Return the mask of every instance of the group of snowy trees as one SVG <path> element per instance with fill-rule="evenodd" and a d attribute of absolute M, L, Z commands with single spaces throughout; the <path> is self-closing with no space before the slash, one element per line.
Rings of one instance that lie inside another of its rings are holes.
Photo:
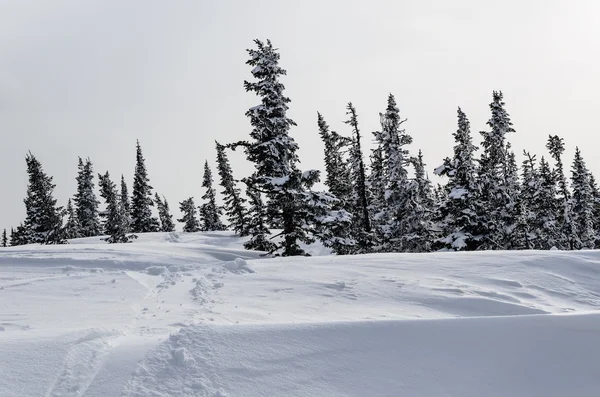
<path fill-rule="evenodd" d="M 226 230 L 225 225 L 221 222 L 222 208 L 217 205 L 216 196 L 216 192 L 213 186 L 213 180 L 212 173 L 207 160 L 204 165 L 204 173 L 202 187 L 206 189 L 206 193 L 202 197 L 204 203 L 197 208 L 192 197 L 185 200 L 180 203 L 180 210 L 184 216 L 177 220 L 184 224 L 183 228 L 183 232 L 213 231 L 219 231 Z M 196 214 L 199 207 L 199 211 L 200 219 Z"/>
<path fill-rule="evenodd" d="M 491 116 L 479 147 L 474 143 L 469 120 L 459 107 L 453 152 L 434 172 L 446 182 L 434 187 L 427 174 L 421 151 L 411 152 L 412 137 L 406 130 L 394 96 L 389 94 L 386 110 L 379 115 L 381 128 L 371 134 L 369 154 L 365 153 L 365 138 L 359 127 L 357 109 L 349 102 L 347 106 L 347 136 L 331 130 L 321 113 L 317 113 L 317 127 L 324 146 L 324 192 L 313 189 L 320 178 L 320 171 L 299 169 L 298 146 L 289 132 L 297 125 L 287 115 L 290 101 L 279 78 L 287 73 L 279 64 L 280 55 L 270 42 L 255 40 L 256 48 L 248 50 L 253 80 L 244 82 L 245 90 L 256 94 L 260 102 L 246 112 L 252 129 L 248 140 L 226 144 L 216 143 L 217 169 L 221 187 L 222 205 L 218 205 L 212 172 L 207 161 L 204 167 L 202 204 L 197 208 L 193 196 L 179 203 L 184 232 L 230 229 L 248 238 L 245 247 L 283 256 L 305 255 L 304 246 L 318 240 L 338 254 L 378 252 L 427 252 L 436 250 L 557 249 L 597 248 L 600 244 L 600 190 L 577 148 L 569 182 L 563 166 L 564 140 L 557 136 L 550 136 L 546 145 L 553 163 L 526 152 L 520 168 L 508 139 L 513 129 L 501 92 L 494 92 L 490 106 Z M 69 238 L 107 235 L 107 241 L 113 243 L 128 242 L 138 233 L 175 230 L 166 198 L 152 194 L 140 145 L 138 141 L 135 174 L 131 199 L 122 176 L 120 193 L 108 173 L 98 175 L 100 195 L 104 200 L 105 210 L 101 212 L 95 195 L 91 160 L 80 160 L 76 194 L 63 210 L 54 199 L 52 178 L 44 173 L 38 160 L 30 152 L 26 158 L 29 180 L 26 200 L 26 221 L 10 233 L 10 242 L 5 229 L 0 242 L 2 246 L 31 243 L 58 244 Z M 234 178 L 227 151 L 242 148 L 254 171 L 239 181 Z M 153 215 L 154 204 L 159 217 Z"/>
<path fill-rule="evenodd" d="M 370 154 L 370 173 L 365 175 L 355 108 L 349 103 L 348 108 L 351 137 L 347 138 L 329 130 L 322 116 L 318 114 L 318 126 L 325 145 L 326 184 L 330 191 L 347 203 L 346 210 L 352 214 L 355 227 L 350 235 L 357 241 L 353 252 L 426 252 L 435 250 L 564 249 L 598 248 L 600 244 L 600 191 L 578 148 L 572 166 L 570 189 L 563 167 L 564 140 L 557 136 L 550 136 L 546 146 L 554 162 L 553 168 L 543 156 L 540 160 L 529 152 L 523 153 L 525 159 L 520 168 L 507 136 L 514 131 L 501 92 L 494 92 L 490 106 L 491 116 L 487 123 L 488 129 L 482 132 L 481 154 L 477 156 L 478 147 L 474 144 L 468 117 L 458 108 L 458 127 L 454 134 L 455 144 L 452 157 L 447 157 L 434 173 L 448 180 L 445 184 L 434 187 L 427 176 L 421 151 L 414 155 L 407 149 L 413 138 L 401 127 L 406 120 L 401 118 L 393 95 L 389 95 L 386 111 L 380 114 L 381 130 L 372 133 L 375 145 Z"/>
<path fill-rule="evenodd" d="M 538 249 L 567 249 L 596 248 L 600 243 L 600 191 L 578 148 L 573 162 L 570 187 L 563 168 L 564 141 L 558 136 L 549 136 L 547 147 L 555 166 L 527 152 L 520 168 L 507 137 L 514 131 L 501 91 L 493 93 L 487 130 L 481 132 L 481 150 L 474 144 L 467 115 L 459 107 L 453 154 L 434 173 L 446 179 L 446 184 L 434 186 L 428 178 L 421 151 L 410 153 L 412 138 L 403 127 L 406 120 L 402 118 L 393 95 L 389 95 L 385 111 L 380 114 L 381 129 L 372 133 L 373 148 L 366 166 L 363 140 L 356 109 L 350 102 L 347 106 L 348 137 L 331 130 L 323 117 L 318 113 L 317 124 L 325 149 L 325 192 L 314 191 L 313 186 L 319 179 L 319 171 L 299 171 L 298 146 L 289 133 L 297 125 L 286 115 L 289 102 L 279 78 L 287 73 L 279 65 L 279 55 L 270 42 L 256 41 L 256 49 L 248 49 L 254 82 L 245 82 L 245 89 L 260 97 L 260 102 L 245 113 L 253 127 L 249 140 L 228 145 L 232 149 L 243 147 L 248 159 L 254 166 L 254 173 L 244 179 L 250 203 L 247 234 L 251 237 L 246 247 L 283 255 L 304 255 L 302 245 L 318 240 L 338 254 L 377 252 L 425 252 L 437 250 Z M 271 230 L 278 230 L 277 235 L 271 235 Z"/>
<path fill-rule="evenodd" d="M 549 136 L 546 146 L 554 162 L 554 167 L 542 156 L 538 162 L 536 156 L 524 151 L 524 160 L 520 168 L 506 136 L 514 131 L 501 92 L 494 92 L 490 106 L 491 117 L 488 123 L 489 131 L 483 131 L 482 152 L 478 159 L 475 155 L 477 148 L 472 141 L 469 123 L 465 114 L 459 108 L 458 115 L 458 130 L 454 135 L 456 143 L 453 157 L 445 160 L 444 165 L 437 169 L 437 174 L 448 176 L 448 183 L 439 195 L 440 217 L 436 219 L 440 235 L 437 241 L 441 242 L 445 248 L 459 250 L 512 249 L 568 249 L 597 248 L 600 243 L 597 236 L 600 232 L 600 191 L 578 148 L 572 163 L 570 190 L 563 166 L 564 140 L 557 136 Z"/>
<path fill-rule="evenodd" d="M 79 159 L 76 192 L 73 199 L 69 199 L 66 208 L 57 206 L 57 200 L 52 196 L 55 186 L 52 182 L 53 178 L 45 174 L 39 161 L 30 152 L 26 157 L 27 169 L 29 180 L 25 202 L 27 219 L 16 228 L 11 229 L 10 239 L 4 229 L 0 242 L 2 247 L 35 243 L 48 244 L 59 244 L 66 243 L 68 239 L 84 237 L 105 236 L 105 240 L 110 243 L 126 243 L 137 237 L 136 233 L 175 231 L 175 225 L 166 198 L 156 193 L 154 197 L 147 173 L 141 147 L 138 141 L 136 149 L 136 163 L 132 194 L 130 198 L 125 180 L 121 175 L 120 191 L 111 179 L 109 172 L 98 174 L 99 195 L 104 201 L 105 210 L 99 211 L 100 204 L 95 192 L 93 165 L 90 159 Z M 204 181 L 202 185 L 208 192 L 202 197 L 208 201 L 199 208 L 192 207 L 193 216 L 198 210 L 204 226 L 185 231 L 211 230 L 225 230 L 219 218 L 221 208 L 217 206 L 210 170 L 206 164 Z M 154 216 L 153 208 L 156 204 L 158 217 Z"/>

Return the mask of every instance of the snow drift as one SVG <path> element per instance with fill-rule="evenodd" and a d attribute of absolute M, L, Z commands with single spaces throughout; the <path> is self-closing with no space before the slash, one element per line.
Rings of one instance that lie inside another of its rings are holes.
<path fill-rule="evenodd" d="M 502 397 L 509 396 L 597 396 L 600 315 L 578 316 L 537 316 L 448 320 L 392 321 L 360 323 L 337 323 L 287 326 L 189 327 L 179 332 L 145 358 L 125 388 L 125 396 L 147 397 L 150 389 L 158 396 L 188 396 L 245 396 L 250 397 L 279 396 L 474 396 Z"/>

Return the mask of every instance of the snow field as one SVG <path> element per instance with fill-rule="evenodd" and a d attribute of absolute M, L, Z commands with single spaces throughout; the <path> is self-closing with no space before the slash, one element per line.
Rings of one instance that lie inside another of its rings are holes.
<path fill-rule="evenodd" d="M 0 396 L 382 396 L 562 396 L 567 395 L 592 396 L 599 386 L 600 313 L 600 252 L 504 252 L 364 255 L 359 256 L 261 259 L 259 254 L 242 250 L 242 240 L 226 232 L 193 234 L 165 233 L 143 235 L 133 244 L 109 245 L 97 239 L 77 239 L 67 246 L 30 246 L 10 248 L 0 252 Z"/>

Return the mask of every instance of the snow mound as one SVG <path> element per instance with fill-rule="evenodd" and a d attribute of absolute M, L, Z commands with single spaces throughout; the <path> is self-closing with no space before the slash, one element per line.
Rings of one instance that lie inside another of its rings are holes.
<path fill-rule="evenodd" d="M 203 276 L 198 276 L 200 277 L 195 278 L 196 282 L 195 286 L 190 291 L 191 296 L 192 294 L 193 299 L 201 304 L 206 303 L 210 299 L 212 287 L 211 289 L 211 282 L 207 278 Z"/>
<path fill-rule="evenodd" d="M 235 260 L 224 263 L 223 266 L 224 268 L 233 273 L 254 273 L 254 271 L 249 265 L 247 261 L 241 258 L 236 258 Z"/>
<path fill-rule="evenodd" d="M 152 266 L 145 269 L 146 273 L 147 273 L 151 275 L 156 275 L 154 276 L 162 275 L 169 272 L 169 270 L 164 266 Z"/>

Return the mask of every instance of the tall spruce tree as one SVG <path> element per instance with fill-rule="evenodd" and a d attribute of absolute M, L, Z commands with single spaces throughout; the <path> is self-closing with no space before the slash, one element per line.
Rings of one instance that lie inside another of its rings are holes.
<path fill-rule="evenodd" d="M 8 247 L 8 243 L 7 230 L 5 229 L 4 228 L 0 242 L 0 246 L 4 248 Z"/>
<path fill-rule="evenodd" d="M 74 197 L 77 219 L 79 223 L 78 237 L 90 237 L 100 235 L 101 230 L 98 208 L 99 203 L 94 192 L 93 171 L 93 164 L 89 158 L 83 161 L 80 156 L 78 166 L 79 170 L 76 178 L 77 184 L 77 191 Z"/>
<path fill-rule="evenodd" d="M 578 147 L 577 146 L 572 168 L 572 194 L 570 208 L 571 208 L 574 228 L 570 238 L 572 249 L 580 249 L 584 248 L 591 249 L 595 247 L 596 238 L 593 226 L 593 213 L 594 209 L 593 196 L 593 192 L 590 183 L 589 171 Z"/>
<path fill-rule="evenodd" d="M 218 175 L 220 176 L 220 184 L 223 189 L 221 193 L 223 197 L 225 212 L 229 223 L 234 232 L 241 236 L 248 236 L 248 215 L 245 207 L 246 199 L 242 197 L 240 189 L 236 186 L 236 182 L 234 178 L 232 169 L 225 151 L 226 147 L 216 142 Z"/>
<path fill-rule="evenodd" d="M 414 212 L 410 215 L 414 218 L 413 225 L 410 232 L 413 236 L 410 241 L 410 246 L 409 250 L 412 252 L 428 252 L 432 250 L 434 242 L 438 237 L 439 231 L 434 226 L 433 220 L 434 216 L 435 204 L 432 185 L 425 170 L 425 164 L 423 160 L 423 155 L 421 150 L 419 150 L 417 157 L 412 159 L 415 172 L 414 182 L 416 183 L 417 192 L 414 207 Z"/>
<path fill-rule="evenodd" d="M 552 171 L 548 162 L 542 156 L 540 163 L 538 173 L 540 181 L 535 203 L 536 217 L 536 228 L 539 244 L 539 248 L 548 250 L 554 247 L 559 248 L 561 244 L 562 235 L 558 219 L 558 215 L 560 211 L 559 204 L 556 199 L 557 194 L 555 174 Z"/>
<path fill-rule="evenodd" d="M 596 180 L 593 174 L 589 171 L 589 179 L 590 187 L 592 192 L 593 214 L 592 218 L 593 220 L 593 228 L 595 232 L 595 248 L 600 248 L 600 189 L 597 184 Z"/>
<path fill-rule="evenodd" d="M 387 183 L 385 175 L 383 152 L 380 142 L 372 151 L 370 158 L 370 172 L 367 180 L 367 184 L 369 191 L 370 202 L 369 203 L 369 211 L 373 229 L 377 230 L 381 230 L 381 224 L 379 216 L 386 207 L 386 185 Z M 381 241 L 376 244 L 380 245 Z"/>
<path fill-rule="evenodd" d="M 77 217 L 77 213 L 75 209 L 72 204 L 72 200 L 70 198 L 67 205 L 66 212 L 67 220 L 64 228 L 65 238 L 70 239 L 81 237 L 80 229 L 80 225 L 79 221 Z"/>
<path fill-rule="evenodd" d="M 357 249 L 359 253 L 362 253 L 371 251 L 373 244 L 372 226 L 369 211 L 369 201 L 366 177 L 362 148 L 361 135 L 358 123 L 358 118 L 356 110 L 350 101 L 347 106 L 346 114 L 350 117 L 344 122 L 352 128 L 352 138 L 349 156 L 353 191 L 353 203 L 350 209 L 353 219 L 354 236 L 357 243 Z"/>
<path fill-rule="evenodd" d="M 160 230 L 162 232 L 171 232 L 175 231 L 175 225 L 173 221 L 173 216 L 170 212 L 169 206 L 168 202 L 165 197 L 161 199 L 157 192 L 155 198 L 159 215 L 160 225 L 161 223 Z"/>
<path fill-rule="evenodd" d="M 431 208 L 433 204 L 434 199 L 433 188 L 431 181 L 428 176 L 425 168 L 426 164 L 424 163 L 422 151 L 423 150 L 419 149 L 417 157 L 413 159 L 413 163 L 415 171 L 415 180 L 417 183 L 419 194 L 420 200 L 424 203 Z"/>
<path fill-rule="evenodd" d="M 539 222 L 538 208 L 539 202 L 538 195 L 540 194 L 542 182 L 538 172 L 536 156 L 524 150 L 523 154 L 526 160 L 523 160 L 521 169 L 522 187 L 519 195 L 517 199 L 518 218 L 515 230 L 515 246 L 512 248 L 529 249 L 537 249 L 541 248 L 542 242 L 540 239 L 541 226 Z"/>
<path fill-rule="evenodd" d="M 519 168 L 516 161 L 515 153 L 511 149 L 510 143 L 507 143 L 507 159 L 504 174 L 504 187 L 503 191 L 505 207 L 500 210 L 501 222 L 505 225 L 502 229 L 502 243 L 505 249 L 521 249 L 528 248 L 527 236 L 525 234 L 530 227 L 525 216 L 527 210 L 524 206 L 524 202 L 519 203 L 521 196 L 521 186 L 519 178 Z"/>
<path fill-rule="evenodd" d="M 383 153 L 384 174 L 386 181 L 386 190 L 385 195 L 386 205 L 377 216 L 381 224 L 381 229 L 380 233 L 383 237 L 383 250 L 393 252 L 417 252 L 421 250 L 420 245 L 423 241 L 420 235 L 424 231 L 421 222 L 425 213 L 422 206 L 419 202 L 419 185 L 416 180 L 409 180 L 408 173 L 408 167 L 414 163 L 410 156 L 406 146 L 412 143 L 412 138 L 401 126 L 406 120 L 401 118 L 394 96 L 391 93 L 388 97 L 386 112 L 380 114 L 380 119 L 382 130 L 375 135 Z"/>
<path fill-rule="evenodd" d="M 26 157 L 27 169 L 29 177 L 29 182 L 27 190 L 27 196 L 24 200 L 26 208 L 26 218 L 24 226 L 19 232 L 21 242 L 29 243 L 52 244 L 61 244 L 66 243 L 63 233 L 62 226 L 63 211 L 62 207 L 57 207 L 56 200 L 53 196 L 53 191 L 55 186 L 52 182 L 53 178 L 47 175 L 43 170 L 40 162 L 29 152 Z"/>
<path fill-rule="evenodd" d="M 506 238 L 513 226 L 511 222 L 507 224 L 507 215 L 512 213 L 513 204 L 509 184 L 512 180 L 513 167 L 509 164 L 511 160 L 509 154 L 510 150 L 507 146 L 507 135 L 515 131 L 512 127 L 512 123 L 506 110 L 502 92 L 493 91 L 493 100 L 490 104 L 491 117 L 486 124 L 490 127 L 490 131 L 482 131 L 483 140 L 482 144 L 483 152 L 480 159 L 479 178 L 480 185 L 479 189 L 483 205 L 482 211 L 480 214 L 484 230 L 481 249 L 505 249 L 509 243 Z"/>
<path fill-rule="evenodd" d="M 455 141 L 453 157 L 445 159 L 443 165 L 435 169 L 435 174 L 447 177 L 448 181 L 443 190 L 438 193 L 440 202 L 439 220 L 443 235 L 438 241 L 443 244 L 442 248 L 454 250 L 476 250 L 480 244 L 481 228 L 478 214 L 481 214 L 477 176 L 477 168 L 474 157 L 478 148 L 473 143 L 469 120 L 464 112 L 459 107 L 457 112 L 458 128 L 453 135 Z"/>
<path fill-rule="evenodd" d="M 145 161 L 139 141 L 136 142 L 136 163 L 131 204 L 131 228 L 134 233 L 156 232 L 159 228 L 158 219 L 153 216 L 152 212 L 153 202 L 152 187 L 149 182 L 145 165 Z"/>
<path fill-rule="evenodd" d="M 197 209 L 192 196 L 184 201 L 180 202 L 180 210 L 182 214 L 182 218 L 176 221 L 180 222 L 184 224 L 183 228 L 183 232 L 190 233 L 196 232 L 200 231 L 200 224 L 196 215 Z"/>
<path fill-rule="evenodd" d="M 130 231 L 131 227 L 131 206 L 129 197 L 128 188 L 122 173 L 121 178 L 120 203 L 120 204 L 126 218 L 127 222 L 127 230 Z"/>
<path fill-rule="evenodd" d="M 312 186 L 319 178 L 318 173 L 313 173 L 314 180 L 309 183 L 310 177 L 306 179 L 306 184 L 307 193 L 305 209 L 307 213 L 307 219 L 312 227 L 312 233 L 326 247 L 331 248 L 335 254 L 349 254 L 358 250 L 354 235 L 351 211 L 355 208 L 355 201 L 353 197 L 353 186 L 351 178 L 351 166 L 345 155 L 352 145 L 352 140 L 330 130 L 322 115 L 318 113 L 317 123 L 320 136 L 324 144 L 325 182 L 329 192 L 312 191 Z"/>
<path fill-rule="evenodd" d="M 202 224 L 202 230 L 209 231 L 219 231 L 226 230 L 226 228 L 223 224 L 220 218 L 222 211 L 216 202 L 216 192 L 213 186 L 213 181 L 212 172 L 207 161 L 205 161 L 202 187 L 206 189 L 206 191 L 202 198 L 204 202 L 200 207 L 200 216 Z"/>
<path fill-rule="evenodd" d="M 556 199 L 559 211 L 558 216 L 559 229 L 561 233 L 558 248 L 565 249 L 575 249 L 574 243 L 571 237 L 574 234 L 575 226 L 571 215 L 570 200 L 571 195 L 568 188 L 567 181 L 562 160 L 562 155 L 565 150 L 564 139 L 556 135 L 550 135 L 547 142 L 546 147 L 555 161 L 555 166 L 553 171 L 557 187 L 557 195 Z"/>
<path fill-rule="evenodd" d="M 244 85 L 246 91 L 253 92 L 262 99 L 260 104 L 249 109 L 246 113 L 253 128 L 250 134 L 251 141 L 237 143 L 245 148 L 248 160 L 254 164 L 256 170 L 247 180 L 254 188 L 264 193 L 267 199 L 266 207 L 267 217 L 271 223 L 282 225 L 282 238 L 276 243 L 275 253 L 285 256 L 304 255 L 304 251 L 300 246 L 300 242 L 310 242 L 311 238 L 305 228 L 305 215 L 301 208 L 306 194 L 303 187 L 302 174 L 297 168 L 299 160 L 297 154 L 298 146 L 289 133 L 290 128 L 296 125 L 294 121 L 287 117 L 289 99 L 283 93 L 285 87 L 278 79 L 287 72 L 278 64 L 280 56 L 269 40 L 265 43 L 255 39 L 256 49 L 248 49 L 250 58 L 246 63 L 253 67 L 252 74 L 255 80 L 251 82 L 245 80 Z"/>

